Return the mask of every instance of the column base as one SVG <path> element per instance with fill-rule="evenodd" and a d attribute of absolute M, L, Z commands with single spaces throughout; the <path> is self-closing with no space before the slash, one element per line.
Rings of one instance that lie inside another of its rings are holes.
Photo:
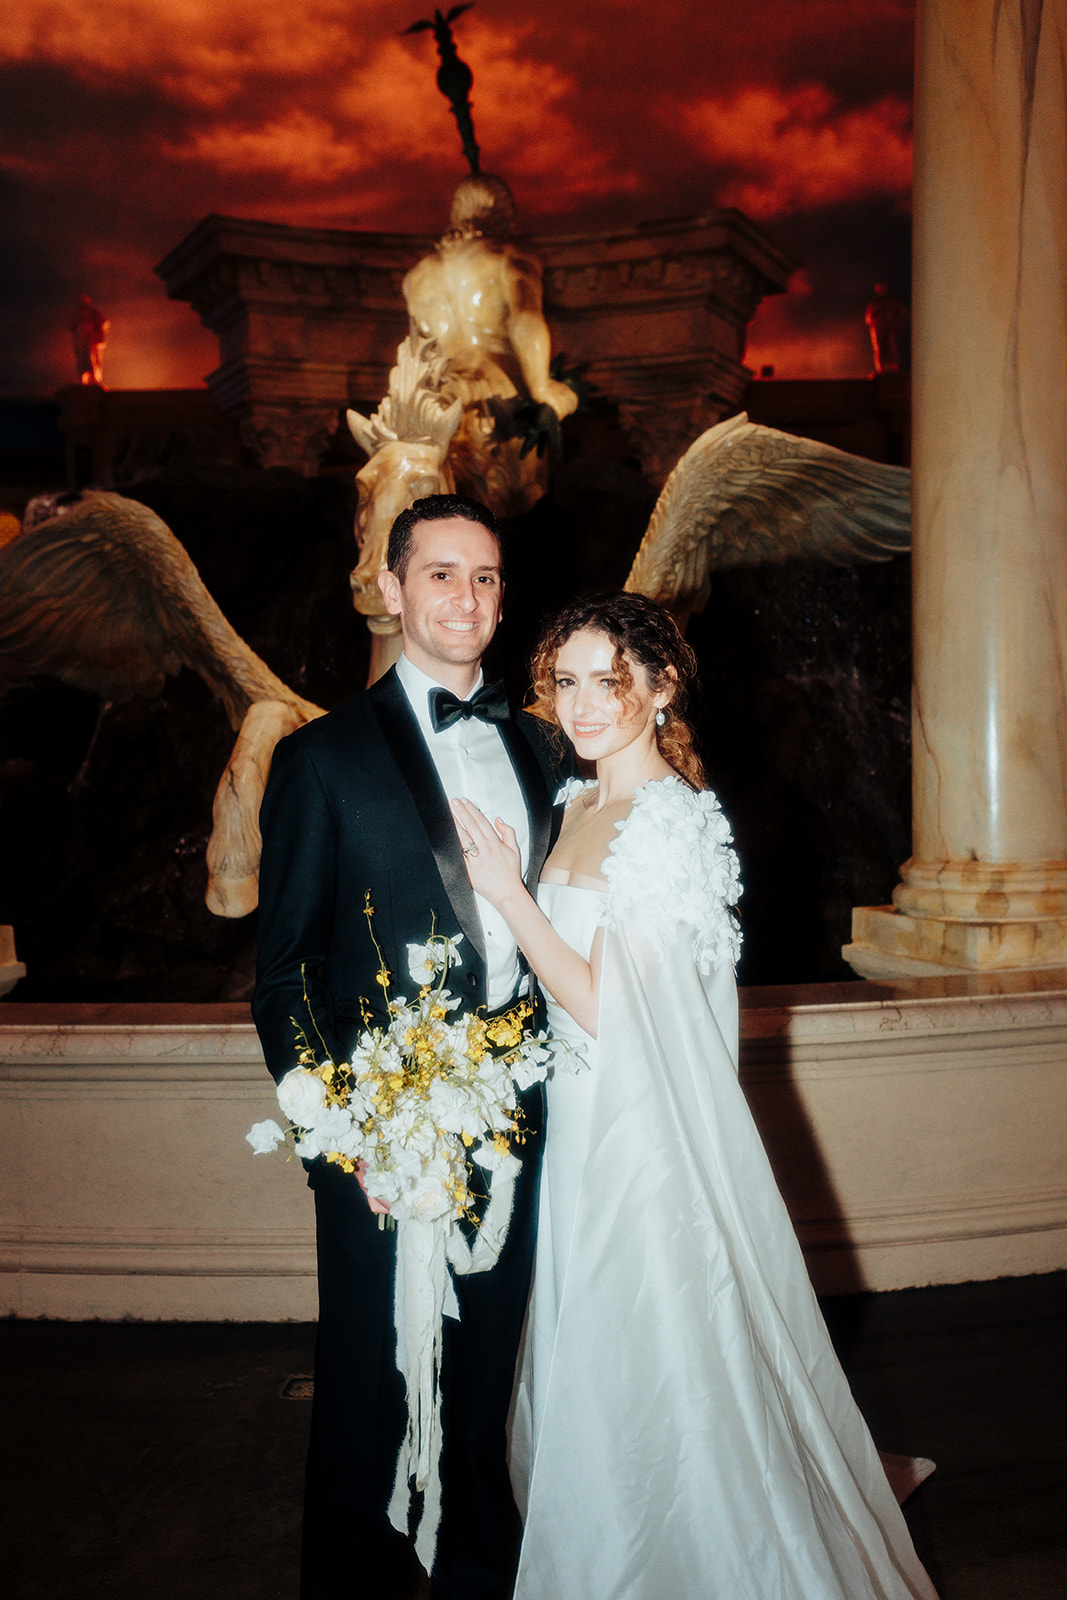
<path fill-rule="evenodd" d="M 872 979 L 1032 969 L 1067 965 L 1067 918 L 1002 921 L 955 920 L 942 917 L 904 915 L 890 906 L 854 908 L 852 916 L 852 942 L 842 949 L 843 957 L 861 977 Z"/>

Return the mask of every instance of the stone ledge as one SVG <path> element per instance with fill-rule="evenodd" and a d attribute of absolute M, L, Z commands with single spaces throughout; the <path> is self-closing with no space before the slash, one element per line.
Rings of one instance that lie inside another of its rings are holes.
<path fill-rule="evenodd" d="M 259 1229 L 200 1229 L 164 1228 L 118 1229 L 74 1227 L 59 1229 L 35 1226 L 18 1229 L 0 1228 L 0 1273 L 121 1274 L 157 1276 L 315 1276 L 316 1268 L 314 1232 L 310 1222 L 302 1228 L 276 1228 L 268 1235 Z"/>
<path fill-rule="evenodd" d="M 742 1080 L 820 1290 L 889 1289 L 1067 1267 L 1067 1196 L 1063 1070 L 1067 1062 L 1067 972 L 742 990 Z M 280 1158 L 253 1158 L 243 1136 L 253 1122 L 278 1113 L 246 1005 L 46 1007 L 4 1002 L 0 1015 L 0 1314 L 71 1317 L 278 1318 L 314 1315 L 313 1212 L 302 1171 Z"/>

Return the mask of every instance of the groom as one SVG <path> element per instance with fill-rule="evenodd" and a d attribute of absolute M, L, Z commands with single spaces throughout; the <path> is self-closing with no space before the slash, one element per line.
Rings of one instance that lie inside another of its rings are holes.
<path fill-rule="evenodd" d="M 501 687 L 481 685 L 481 658 L 499 622 L 503 589 L 500 539 L 488 510 L 458 496 L 432 496 L 401 513 L 391 530 L 387 571 L 378 579 L 389 611 L 400 618 L 404 652 L 396 667 L 364 693 L 278 744 L 260 818 L 263 841 L 257 982 L 253 1010 L 268 1067 L 278 1081 L 296 1064 L 294 1017 L 313 1039 L 320 1032 L 336 1060 L 346 1060 L 375 994 L 379 960 L 363 908 L 369 890 L 374 908 L 374 933 L 388 969 L 402 984 L 407 975 L 406 946 L 437 934 L 462 935 L 461 964 L 449 970 L 448 985 L 464 1008 L 502 1009 L 528 984 L 507 925 L 471 890 L 448 800 L 461 795 L 516 824 L 528 883 L 535 883 L 548 847 L 551 813 L 546 764 L 536 749 L 536 723 L 511 721 Z M 396 1372 L 392 1305 L 395 1233 L 380 1229 L 357 1179 L 320 1159 L 309 1167 L 317 1221 L 319 1320 L 302 1551 L 301 1600 L 389 1600 L 412 1581 L 408 1542 L 391 1528 L 386 1516 L 406 1414 L 402 1381 Z M 540 1089 L 525 1108 L 526 1139 L 509 1236 L 495 1268 L 456 1282 L 461 1320 L 446 1319 L 443 1358 L 443 1512 L 432 1578 L 433 1600 L 503 1600 L 509 1595 L 520 1533 L 505 1462 L 505 1426 L 532 1262 L 541 1114 Z"/>

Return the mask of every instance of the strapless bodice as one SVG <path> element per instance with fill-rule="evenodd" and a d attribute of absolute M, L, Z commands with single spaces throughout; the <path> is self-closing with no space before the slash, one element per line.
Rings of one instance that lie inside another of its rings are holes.
<path fill-rule="evenodd" d="M 602 913 L 605 887 L 593 887 L 590 879 L 589 885 L 543 881 L 538 886 L 537 901 L 555 930 L 577 953 L 588 959 Z M 594 1041 L 545 990 L 548 1028 L 551 1035 L 577 1045 L 585 1045 L 587 1057 Z"/>

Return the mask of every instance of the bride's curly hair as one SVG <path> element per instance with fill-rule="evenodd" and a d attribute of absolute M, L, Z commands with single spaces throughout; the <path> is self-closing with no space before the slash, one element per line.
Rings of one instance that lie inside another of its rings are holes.
<path fill-rule="evenodd" d="M 705 772 L 695 748 L 693 733 L 685 715 L 689 695 L 696 685 L 697 661 L 668 610 L 640 594 L 618 592 L 594 595 L 571 604 L 546 624 L 531 661 L 532 697 L 528 710 L 552 725 L 563 742 L 555 712 L 555 668 L 558 651 L 574 634 L 587 628 L 606 635 L 614 647 L 613 671 L 618 680 L 618 699 L 626 707 L 635 685 L 630 660 L 644 668 L 649 689 L 654 694 L 673 686 L 673 696 L 665 709 L 667 722 L 655 729 L 659 753 L 689 784 L 698 789 L 706 786 Z"/>

